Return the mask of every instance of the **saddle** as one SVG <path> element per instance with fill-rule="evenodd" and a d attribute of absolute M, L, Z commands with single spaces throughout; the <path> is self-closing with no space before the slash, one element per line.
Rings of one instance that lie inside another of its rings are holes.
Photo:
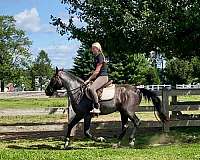
<path fill-rule="evenodd" d="M 101 88 L 97 90 L 97 93 L 99 101 L 110 100 L 114 98 L 115 90 L 115 83 L 114 85 L 112 80 L 109 81 L 101 87 Z M 92 98 L 88 90 L 86 88 L 86 92 L 85 92 L 87 97 L 91 100 L 92 100 Z"/>

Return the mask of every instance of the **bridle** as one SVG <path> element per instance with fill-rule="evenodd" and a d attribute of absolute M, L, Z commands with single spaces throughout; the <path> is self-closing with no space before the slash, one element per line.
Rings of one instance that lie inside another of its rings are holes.
<path fill-rule="evenodd" d="M 48 86 L 50 88 L 48 88 L 50 92 L 54 92 L 56 90 L 55 87 L 57 84 L 57 83 L 61 86 L 63 86 L 63 84 L 59 75 L 55 75 L 52 79 L 54 79 L 53 82 L 53 84 Z M 51 81 L 50 83 L 52 83 Z"/>
<path fill-rule="evenodd" d="M 83 95 L 86 88 L 87 88 L 87 84 L 81 83 L 82 84 L 78 87 L 73 89 L 69 89 L 69 87 L 67 90 L 68 96 L 70 92 L 71 94 L 74 98 L 77 93 L 79 95 L 75 97 L 77 98 L 75 99 L 74 99 L 77 105 Z M 51 91 L 55 91 L 56 90 L 55 87 L 57 84 L 60 86 L 64 87 L 62 80 L 62 78 L 60 74 L 59 73 L 57 74 L 53 77 L 54 79 L 54 80 L 53 84 L 49 86 L 49 88 Z"/>

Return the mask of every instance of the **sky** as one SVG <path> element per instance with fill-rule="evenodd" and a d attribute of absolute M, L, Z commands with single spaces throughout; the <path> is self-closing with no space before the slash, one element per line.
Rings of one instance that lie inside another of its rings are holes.
<path fill-rule="evenodd" d="M 54 67 L 64 68 L 68 69 L 73 66 L 73 58 L 75 58 L 78 49 L 80 45 L 80 42 L 76 40 L 68 40 L 66 36 L 62 36 L 56 32 L 56 28 L 48 23 L 51 22 L 50 16 L 52 15 L 56 17 L 59 17 L 66 22 L 69 17 L 66 8 L 66 4 L 61 4 L 61 0 L 0 0 L 0 15 L 7 15 L 15 17 L 17 27 L 25 31 L 27 36 L 32 42 L 30 49 L 33 59 L 37 57 L 40 51 L 43 50 L 47 52 L 53 66 Z M 81 22 L 76 22 L 79 23 Z M 81 25 L 83 24 L 78 24 Z"/>

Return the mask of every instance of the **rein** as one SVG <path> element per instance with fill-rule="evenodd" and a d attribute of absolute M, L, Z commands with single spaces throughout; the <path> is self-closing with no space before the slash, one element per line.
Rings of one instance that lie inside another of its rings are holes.
<path fill-rule="evenodd" d="M 74 96 L 76 94 L 79 93 L 79 95 L 77 96 L 77 98 L 75 99 L 76 104 L 78 104 L 78 103 L 83 95 L 84 89 L 87 87 L 87 85 L 83 83 L 83 84 L 80 85 L 79 87 L 67 91 L 67 92 L 71 92 L 72 95 Z M 74 91 L 76 91 L 74 92 Z M 80 93 L 79 92 L 80 92 Z"/>
<path fill-rule="evenodd" d="M 75 104 L 78 104 L 82 96 L 83 96 L 84 90 L 87 86 L 87 84 L 84 84 L 84 81 L 81 81 L 81 83 L 79 87 L 71 89 L 68 87 L 66 88 L 68 88 L 67 91 L 68 95 L 70 95 L 74 97 L 73 99 L 74 99 Z M 64 85 L 61 79 L 63 79 L 62 76 L 63 72 L 61 72 L 57 74 L 58 78 L 58 81 L 63 87 Z M 72 76 L 74 76 L 69 73 L 68 74 Z"/>
<path fill-rule="evenodd" d="M 83 86 L 87 86 L 84 84 L 81 85 L 81 86 L 74 89 L 68 90 L 71 92 L 79 89 L 82 90 Z"/>

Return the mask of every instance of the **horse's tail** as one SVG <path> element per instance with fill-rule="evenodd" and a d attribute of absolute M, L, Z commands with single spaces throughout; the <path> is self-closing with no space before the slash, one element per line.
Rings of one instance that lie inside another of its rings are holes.
<path fill-rule="evenodd" d="M 168 117 L 161 111 L 161 101 L 159 97 L 153 92 L 144 88 L 140 88 L 140 92 L 144 95 L 142 96 L 149 101 L 151 100 L 152 101 L 155 108 L 158 113 L 158 116 L 163 123 L 167 122 L 168 121 Z"/>

